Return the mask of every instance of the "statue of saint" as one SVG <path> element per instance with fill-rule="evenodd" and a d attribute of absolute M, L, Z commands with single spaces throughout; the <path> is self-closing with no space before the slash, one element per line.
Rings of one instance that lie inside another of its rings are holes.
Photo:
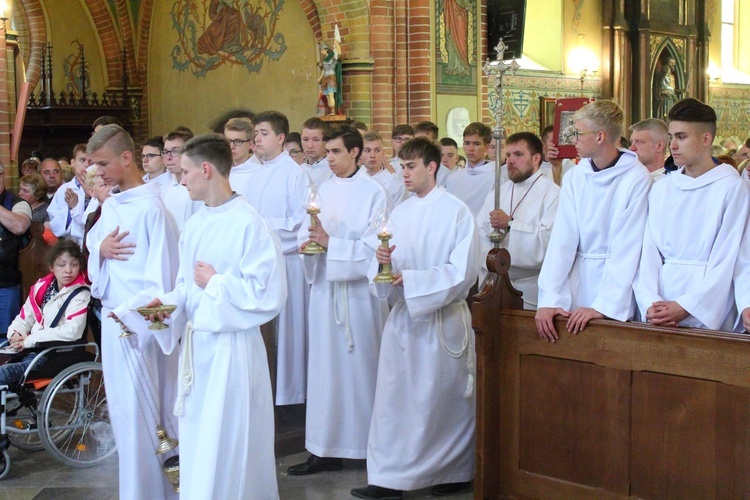
<path fill-rule="evenodd" d="M 679 95 L 685 92 L 676 88 L 677 79 L 676 74 L 676 60 L 672 57 L 668 57 L 660 74 L 654 80 L 654 87 L 653 91 L 654 97 L 654 116 L 659 119 L 666 120 L 670 109 L 679 99 Z"/>
<path fill-rule="evenodd" d="M 318 66 L 322 69 L 318 80 L 319 86 L 319 102 L 322 100 L 328 115 L 332 116 L 337 114 L 343 102 L 341 94 L 341 90 L 343 86 L 342 81 L 340 36 L 338 28 L 336 24 L 333 46 L 325 42 L 320 43 L 320 55 L 321 59 Z"/>

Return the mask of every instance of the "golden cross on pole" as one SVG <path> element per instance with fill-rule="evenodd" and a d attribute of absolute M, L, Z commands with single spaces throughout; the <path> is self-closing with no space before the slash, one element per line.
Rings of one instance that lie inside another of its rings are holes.
<path fill-rule="evenodd" d="M 506 72 L 510 71 L 513 76 L 520 66 L 514 57 L 510 64 L 504 62 L 504 53 L 508 47 L 501 38 L 495 48 L 497 55 L 496 60 L 492 61 L 488 58 L 483 67 L 483 71 L 487 75 L 488 80 L 494 79 L 494 87 L 497 98 L 493 106 L 490 107 L 495 123 L 492 132 L 492 137 L 496 142 L 495 173 L 495 210 L 500 210 L 500 192 L 501 172 L 502 142 L 505 137 L 504 130 L 502 126 L 503 107 L 502 104 L 502 80 Z M 499 248 L 500 243 L 504 240 L 507 231 L 494 229 L 489 236 L 495 248 Z"/>

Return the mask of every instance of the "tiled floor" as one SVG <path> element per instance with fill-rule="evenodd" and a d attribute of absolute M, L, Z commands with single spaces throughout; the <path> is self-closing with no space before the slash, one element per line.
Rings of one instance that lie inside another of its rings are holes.
<path fill-rule="evenodd" d="M 117 498 L 117 462 L 116 456 L 96 467 L 87 469 L 71 469 L 59 464 L 44 452 L 26 452 L 10 447 L 12 467 L 6 479 L 0 482 L 0 500 L 54 499 L 59 500 L 105 500 Z M 367 481 L 365 465 L 365 461 L 345 461 L 345 470 L 304 477 L 295 477 L 286 475 L 286 468 L 290 465 L 304 461 L 307 457 L 307 453 L 299 453 L 278 459 L 278 477 L 281 500 L 329 500 L 354 498 L 349 493 L 352 488 L 366 485 Z M 428 490 L 408 493 L 407 499 L 430 498 Z M 464 500 L 472 498 L 472 493 L 468 491 L 450 498 Z"/>

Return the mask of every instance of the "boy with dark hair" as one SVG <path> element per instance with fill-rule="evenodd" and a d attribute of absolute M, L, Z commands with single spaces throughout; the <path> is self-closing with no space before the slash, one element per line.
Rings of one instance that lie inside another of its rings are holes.
<path fill-rule="evenodd" d="M 176 423 L 172 414 L 177 356 L 164 356 L 158 347 L 150 330 L 135 309 L 151 297 L 173 289 L 178 263 L 177 243 L 178 235 L 173 219 L 165 209 L 155 184 L 145 184 L 135 161 L 135 147 L 129 134 L 118 125 L 106 125 L 89 139 L 87 150 L 105 182 L 115 188 L 102 205 L 101 216 L 87 236 L 87 244 L 89 251 L 88 267 L 92 296 L 101 299 L 102 307 L 101 319 L 103 372 L 110 418 L 119 456 L 119 498 L 174 498 L 174 492 L 163 474 L 161 461 L 154 453 L 158 443 L 155 431 L 157 424 L 162 425 L 172 438 L 178 438 Z M 122 332 L 121 323 L 136 334 L 125 340 L 118 338 Z"/>
<path fill-rule="evenodd" d="M 268 225 L 242 197 L 233 192 L 228 180 L 233 158 L 229 142 L 222 135 L 210 134 L 188 140 L 181 156 L 182 182 L 194 200 L 204 202 L 206 206 L 186 223 L 180 239 L 179 271 L 174 291 L 160 295 L 149 303 L 150 307 L 166 304 L 177 304 L 173 333 L 185 319 L 191 321 L 181 340 L 180 389 L 176 410 L 180 415 L 180 489 L 196 498 L 278 498 L 278 491 L 275 470 L 273 401 L 266 353 L 260 330 L 261 325 L 271 320 L 284 306 L 286 295 L 284 263 L 278 240 Z M 166 352 L 170 352 L 177 346 L 177 335 L 158 337 Z"/>
<path fill-rule="evenodd" d="M 432 487 L 432 494 L 445 495 L 466 488 L 474 473 L 475 396 L 474 389 L 474 336 L 465 298 L 477 278 L 480 261 L 478 238 L 473 216 L 465 204 L 436 185 L 436 173 L 439 166 L 440 148 L 428 138 L 416 138 L 404 144 L 400 152 L 406 189 L 415 194 L 396 207 L 391 216 L 393 227 L 393 245 L 387 249 L 378 244 L 375 258 L 370 263 L 367 277 L 373 294 L 393 304 L 383 333 L 378 366 L 375 401 L 367 448 L 368 486 L 351 490 L 352 495 L 359 498 L 380 499 L 402 499 L 403 491 Z M 374 284 L 373 279 L 382 264 L 392 264 L 395 281 L 391 284 Z M 372 234 L 373 244 L 378 242 Z"/>
<path fill-rule="evenodd" d="M 263 162 L 263 167 L 252 178 L 252 183 L 245 188 L 250 203 L 267 222 L 280 239 L 283 253 L 289 292 L 285 307 L 278 316 L 276 395 L 276 405 L 304 404 L 307 387 L 307 318 L 309 289 L 306 285 L 301 261 L 298 256 L 297 234 L 306 218 L 305 207 L 309 178 L 299 165 L 293 160 L 284 148 L 284 142 L 290 128 L 286 116 L 276 111 L 263 111 L 253 118 L 256 154 Z"/>
<path fill-rule="evenodd" d="M 414 133 L 415 137 L 426 137 L 434 142 L 438 140 L 439 131 L 439 127 L 434 123 L 430 121 L 421 121 L 414 126 Z"/>
<path fill-rule="evenodd" d="M 182 148 L 186 142 L 193 138 L 193 134 L 191 130 L 185 127 L 180 126 L 171 132 L 164 136 L 164 148 L 162 152 L 162 159 L 171 177 L 170 182 L 160 184 L 160 192 L 165 206 L 176 222 L 179 232 L 186 221 L 202 206 L 201 202 L 192 201 L 185 187 L 181 185 L 181 179 L 180 160 Z"/>
<path fill-rule="evenodd" d="M 732 331 L 737 318 L 732 291 L 732 278 L 747 218 L 750 199 L 749 189 L 740 178 L 734 167 L 726 164 L 716 165 L 710 156 L 716 129 L 716 114 L 712 108 L 695 99 L 689 98 L 676 102 L 669 112 L 670 148 L 678 170 L 654 184 L 649 195 L 648 219 L 646 225 L 640 262 L 634 288 L 642 318 L 657 326 L 684 326 Z M 746 285 L 737 283 L 739 295 Z"/>
<path fill-rule="evenodd" d="M 458 144 L 452 138 L 447 137 L 440 139 L 439 143 L 441 150 L 441 165 L 446 168 L 438 169 L 438 185 L 444 187 L 446 186 L 448 177 L 454 172 L 458 164 L 459 157 L 458 150 Z"/>
<path fill-rule="evenodd" d="M 144 172 L 143 180 L 146 182 L 155 182 L 160 186 L 160 190 L 167 187 L 171 181 L 171 176 L 166 170 L 162 155 L 164 148 L 164 139 L 160 136 L 156 136 L 148 139 L 142 146 L 142 151 L 140 156 Z"/>
<path fill-rule="evenodd" d="M 342 469 L 344 459 L 364 459 L 367 455 L 367 439 L 372 413 L 381 334 L 387 313 L 387 305 L 370 296 L 367 269 L 374 254 L 378 239 L 367 239 L 376 232 L 372 226 L 379 212 L 388 206 L 388 196 L 381 185 L 357 166 L 363 143 L 361 135 L 348 126 L 328 132 L 325 137 L 328 162 L 335 176 L 320 186 L 320 213 L 315 218 L 315 224 L 301 227 L 297 238 L 302 252 L 310 242 L 315 242 L 326 249 L 326 253 L 302 256 L 307 280 L 311 285 L 309 316 L 309 372 L 312 376 L 308 379 L 305 447 L 311 454 L 306 462 L 288 468 L 289 475 L 306 475 Z"/>
<path fill-rule="evenodd" d="M 333 176 L 326 159 L 324 135 L 328 132 L 329 128 L 326 122 L 316 117 L 311 117 L 302 124 L 301 140 L 305 158 L 302 166 L 316 186 L 320 186 L 324 182 Z"/>
<path fill-rule="evenodd" d="M 467 204 L 476 217 L 488 192 L 493 188 L 495 180 L 495 162 L 486 159 L 487 148 L 491 140 L 491 129 L 482 123 L 474 122 L 466 127 L 463 135 L 464 141 L 463 145 L 467 160 L 466 167 L 455 171 L 446 182 L 446 189 Z"/>

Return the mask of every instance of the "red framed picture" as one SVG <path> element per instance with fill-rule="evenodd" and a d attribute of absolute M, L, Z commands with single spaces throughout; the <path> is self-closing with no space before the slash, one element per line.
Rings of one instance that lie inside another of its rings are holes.
<path fill-rule="evenodd" d="M 593 98 L 560 98 L 556 100 L 555 109 L 553 139 L 559 151 L 558 158 L 576 158 L 577 152 L 574 144 L 575 134 L 575 126 L 573 118 L 574 114 L 585 105 L 596 100 Z"/>

